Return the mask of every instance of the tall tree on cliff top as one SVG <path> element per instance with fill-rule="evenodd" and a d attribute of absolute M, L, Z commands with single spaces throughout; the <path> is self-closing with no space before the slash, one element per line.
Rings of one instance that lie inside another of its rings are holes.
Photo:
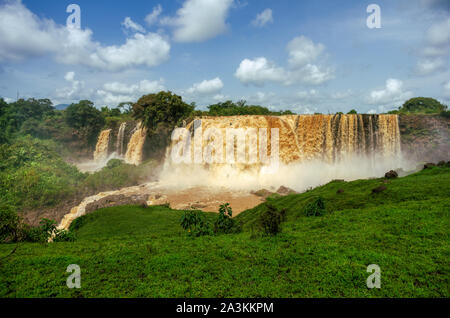
<path fill-rule="evenodd" d="M 182 97 L 170 92 L 162 91 L 156 94 L 143 95 L 133 106 L 133 117 L 142 122 L 143 126 L 149 130 L 149 134 L 151 135 L 157 131 L 158 127 L 165 126 L 172 128 L 180 124 L 182 120 L 188 117 L 194 111 L 194 106 L 183 102 Z"/>
<path fill-rule="evenodd" d="M 132 109 L 133 117 L 142 123 L 143 127 L 147 128 L 150 137 L 148 148 L 154 157 L 163 156 L 164 150 L 168 144 L 172 132 L 175 127 L 181 125 L 182 121 L 191 115 L 194 110 L 195 106 L 183 102 L 182 97 L 170 92 L 162 91 L 156 94 L 151 94 L 143 96 L 134 104 Z"/>
<path fill-rule="evenodd" d="M 90 145 L 95 144 L 97 136 L 104 125 L 105 124 L 105 120 L 102 114 L 94 105 L 91 101 L 87 100 L 83 100 L 76 104 L 72 104 L 65 110 L 66 121 L 68 125 L 76 130 L 82 139 Z"/>

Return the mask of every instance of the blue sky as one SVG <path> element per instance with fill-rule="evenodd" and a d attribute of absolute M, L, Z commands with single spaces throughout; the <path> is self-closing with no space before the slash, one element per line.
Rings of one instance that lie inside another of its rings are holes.
<path fill-rule="evenodd" d="M 51 98 L 54 104 L 75 102 L 81 99 L 90 99 L 99 107 L 106 105 L 114 106 L 123 101 L 134 101 L 142 95 L 163 90 L 170 90 L 182 96 L 188 102 L 196 102 L 199 108 L 219 101 L 244 99 L 253 104 L 259 104 L 275 109 L 288 109 L 301 113 L 347 111 L 354 108 L 361 112 L 383 112 L 399 106 L 408 98 L 416 96 L 430 96 L 450 105 L 450 73 L 448 69 L 450 49 L 450 1 L 443 0 L 389 1 L 364 1 L 232 0 L 122 1 L 92 0 L 0 0 L 0 95 L 8 101 L 15 100 L 18 91 L 21 97 Z M 80 6 L 81 29 L 66 26 L 67 7 L 71 2 Z M 381 28 L 368 28 L 366 7 L 374 2 L 381 9 Z"/>

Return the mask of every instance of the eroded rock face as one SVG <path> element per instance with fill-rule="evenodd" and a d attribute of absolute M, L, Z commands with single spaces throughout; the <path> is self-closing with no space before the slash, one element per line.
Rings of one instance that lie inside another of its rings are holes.
<path fill-rule="evenodd" d="M 257 191 L 252 191 L 251 193 L 257 196 L 265 199 L 274 193 L 266 189 L 262 189 Z"/>
<path fill-rule="evenodd" d="M 111 195 L 93 202 L 86 205 L 85 213 L 89 213 L 97 210 L 103 208 L 118 206 L 129 205 L 147 205 L 147 195 L 133 195 L 129 196 L 123 195 Z"/>
<path fill-rule="evenodd" d="M 276 194 L 277 193 L 283 196 L 292 194 L 296 194 L 297 192 L 292 189 L 289 188 L 284 186 L 282 186 L 277 190 Z"/>
<path fill-rule="evenodd" d="M 450 119 L 435 115 L 399 115 L 399 125 L 400 129 L 402 153 L 409 159 L 419 162 L 436 162 L 450 158 Z"/>

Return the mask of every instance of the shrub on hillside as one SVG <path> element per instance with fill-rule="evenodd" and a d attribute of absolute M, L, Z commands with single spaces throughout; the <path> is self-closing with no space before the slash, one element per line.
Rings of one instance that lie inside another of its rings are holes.
<path fill-rule="evenodd" d="M 212 234 L 211 229 L 209 223 L 205 220 L 205 216 L 199 211 L 185 211 L 180 221 L 182 228 L 188 232 L 188 234 L 195 237 Z"/>
<path fill-rule="evenodd" d="M 326 213 L 326 209 L 324 199 L 321 197 L 317 197 L 311 202 L 306 206 L 304 211 L 307 217 L 308 216 L 321 216 L 325 214 Z"/>
<path fill-rule="evenodd" d="M 227 234 L 239 232 L 239 227 L 235 221 L 232 217 L 232 208 L 231 208 L 229 203 L 227 203 L 220 206 L 219 211 L 218 217 L 216 219 L 213 225 L 213 230 L 215 234 Z"/>
<path fill-rule="evenodd" d="M 12 207 L 8 206 L 0 206 L 0 243 L 13 242 L 17 240 L 19 233 L 19 218 L 16 212 Z"/>
<path fill-rule="evenodd" d="M 272 205 L 268 204 L 266 206 L 266 210 L 261 214 L 259 219 L 259 223 L 263 232 L 268 235 L 275 235 L 281 232 L 281 224 L 285 219 L 286 213 L 286 209 L 281 209 L 283 210 L 279 211 Z"/>

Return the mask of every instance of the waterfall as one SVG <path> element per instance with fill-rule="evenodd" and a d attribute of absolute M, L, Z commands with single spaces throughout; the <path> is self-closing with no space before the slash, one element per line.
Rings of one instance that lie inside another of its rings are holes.
<path fill-rule="evenodd" d="M 298 115 L 276 116 L 241 116 L 219 117 L 207 117 L 201 118 L 203 132 L 210 128 L 218 129 L 225 137 L 228 128 L 264 128 L 268 130 L 275 128 L 279 129 L 280 160 L 284 163 L 301 162 L 312 160 L 319 160 L 330 163 L 344 161 L 350 157 L 359 156 L 369 157 L 378 156 L 385 158 L 400 155 L 400 135 L 397 115 L 387 115 L 337 114 L 335 115 Z M 193 133 L 193 121 L 186 128 Z M 202 148 L 206 146 L 205 136 L 203 136 Z M 226 143 L 226 138 L 222 137 L 223 142 Z"/>
<path fill-rule="evenodd" d="M 167 150 L 166 159 L 160 179 L 173 186 L 187 187 L 198 186 L 221 186 L 237 189 L 257 189 L 283 186 L 287 186 L 297 191 L 303 191 L 312 186 L 317 186 L 335 179 L 352 180 L 356 179 L 382 176 L 388 170 L 400 168 L 410 168 L 410 163 L 401 157 L 400 134 L 397 115 L 343 114 L 328 115 L 310 115 L 256 116 L 202 117 L 186 125 L 186 131 L 175 136 Z M 231 146 L 227 144 L 229 129 L 243 129 L 246 137 L 235 138 Z M 263 156 L 272 157 L 273 150 L 279 160 L 273 173 L 265 168 L 270 166 Z M 278 128 L 278 149 L 272 149 L 273 144 L 272 135 Z M 217 154 L 221 160 L 205 161 L 204 154 Z M 250 133 L 252 129 L 262 131 L 266 134 Z M 218 136 L 210 137 L 207 132 L 215 131 Z M 190 145 L 186 147 L 186 133 L 190 138 Z M 229 162 L 228 156 L 235 157 L 235 161 Z M 255 162 L 248 158 L 256 158 Z M 241 155 L 244 147 L 245 154 Z"/>
<path fill-rule="evenodd" d="M 116 146 L 116 150 L 117 154 L 119 157 L 124 155 L 124 138 L 126 126 L 126 122 L 124 122 L 120 125 L 117 137 Z"/>
<path fill-rule="evenodd" d="M 138 123 L 132 135 L 128 144 L 127 149 L 125 156 L 125 162 L 129 164 L 139 165 L 143 160 L 143 147 L 145 142 L 147 131 L 145 128 L 141 128 L 141 123 Z"/>
<path fill-rule="evenodd" d="M 104 161 L 108 158 L 109 144 L 111 129 L 107 129 L 109 130 L 105 130 L 101 131 L 100 135 L 99 135 L 94 154 L 94 160 L 98 162 L 103 161 Z"/>

